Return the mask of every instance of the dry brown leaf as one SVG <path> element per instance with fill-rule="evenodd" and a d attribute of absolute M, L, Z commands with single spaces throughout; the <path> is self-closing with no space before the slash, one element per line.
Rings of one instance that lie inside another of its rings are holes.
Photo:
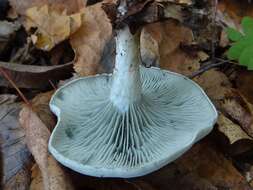
<path fill-rule="evenodd" d="M 101 2 L 92 6 L 88 6 L 87 8 L 83 9 L 82 25 L 80 29 L 70 37 L 70 42 L 76 54 L 74 68 L 77 73 L 82 76 L 91 75 L 96 74 L 98 71 L 100 66 L 99 62 L 101 58 L 104 48 L 106 44 L 110 39 L 112 34 L 112 28 L 110 22 L 105 13 L 101 7 Z"/>
<path fill-rule="evenodd" d="M 19 113 L 21 106 L 19 103 L 14 103 L 16 96 L 12 95 L 6 95 L 0 95 L 0 150 L 1 148 L 0 154 L 0 158 L 1 182 L 4 190 L 11 190 L 15 189 L 26 190 L 30 182 L 30 176 L 29 172 L 32 161 L 31 155 L 26 146 L 25 141 L 25 133 L 23 128 L 19 125 L 18 118 Z"/>
<path fill-rule="evenodd" d="M 239 123 L 240 125 L 245 131 L 249 136 L 253 137 L 253 107 L 238 91 L 232 90 L 226 94 L 226 95 L 225 99 L 220 102 L 219 105 L 223 111 L 227 114 L 233 119 Z"/>
<path fill-rule="evenodd" d="M 219 190 L 223 189 L 238 190 L 250 190 L 246 180 L 237 170 L 233 165 L 231 161 L 226 158 L 213 143 L 213 139 L 207 138 L 194 145 L 187 153 L 183 155 L 173 163 L 171 163 L 157 171 L 142 177 L 138 179 L 151 184 L 154 189 L 165 190 L 171 189 L 174 190 Z"/>
<path fill-rule="evenodd" d="M 42 174 L 43 181 L 43 185 L 45 190 L 59 190 L 57 189 L 65 190 L 69 190 L 73 189 L 73 187 L 66 175 L 62 169 L 54 159 L 48 152 L 48 141 L 50 134 L 50 132 L 47 127 L 40 119 L 34 111 L 31 108 L 24 106 L 20 113 L 20 122 L 22 126 L 25 130 L 27 145 L 40 169 Z"/>
<path fill-rule="evenodd" d="M 71 77 L 71 73 L 73 70 L 73 64 L 72 62 L 61 65 L 51 66 L 45 66 L 25 65 L 13 63 L 3 62 L 0 61 L 0 67 L 5 70 L 18 87 L 23 88 L 29 88 L 42 89 L 51 85 L 49 81 L 53 82 L 58 80 L 65 79 Z M 0 73 L 0 86 L 11 87 L 12 87 L 9 82 L 4 79 Z"/>
<path fill-rule="evenodd" d="M 232 162 L 225 158 L 217 149 L 212 143 L 207 141 L 196 145 L 188 152 L 176 162 L 182 170 L 185 170 L 185 172 L 192 172 L 203 178 L 207 180 L 212 184 L 218 189 L 244 190 L 249 190 L 251 189 L 247 183 L 245 179 L 236 169 L 233 165 Z"/>
<path fill-rule="evenodd" d="M 25 190 L 29 189 L 31 175 L 30 173 L 30 169 L 26 168 L 23 168 L 17 172 L 7 183 L 3 185 L 3 190 Z"/>
<path fill-rule="evenodd" d="M 70 190 L 74 189 L 68 178 L 61 167 L 59 165 L 55 159 L 50 155 L 48 156 L 47 165 L 48 179 L 49 186 L 48 187 L 49 190 Z M 39 166 L 35 165 L 35 166 L 32 170 L 32 181 L 30 186 L 30 190 L 46 190 L 44 182 L 43 172 L 39 169 Z M 44 189 L 43 187 L 44 185 Z"/>
<path fill-rule="evenodd" d="M 32 172 L 32 179 L 29 190 L 44 190 L 43 184 L 43 180 L 40 169 L 39 168 L 37 164 L 34 164 L 34 165 L 31 170 Z"/>
<path fill-rule="evenodd" d="M 37 28 L 36 33 L 32 36 L 32 40 L 35 45 L 39 48 L 48 51 L 52 49 L 55 45 L 61 42 L 67 38 L 72 34 L 80 27 L 82 23 L 81 18 L 81 13 L 71 14 L 73 15 L 67 15 L 66 11 L 60 11 L 54 8 L 46 5 L 39 7 L 33 7 L 28 9 L 25 14 L 26 18 L 25 23 L 24 23 L 27 30 L 31 28 Z"/>
<path fill-rule="evenodd" d="M 218 1 L 218 10 L 223 16 L 225 22 L 223 22 L 226 26 L 240 28 L 240 23 L 241 19 L 245 16 L 249 16 L 253 17 L 253 8 L 250 2 L 248 1 L 237 1 L 225 0 L 222 0 Z M 216 19 L 219 19 L 219 12 L 218 14 Z"/>
<path fill-rule="evenodd" d="M 180 73 L 186 75 L 188 75 L 195 71 L 199 69 L 200 65 L 199 61 L 203 56 L 198 54 L 198 52 L 187 52 L 182 50 L 181 45 L 184 44 L 190 44 L 193 42 L 193 38 L 192 31 L 178 22 L 174 20 L 168 20 L 168 21 L 151 24 L 144 27 L 141 34 L 141 57 L 143 62 L 147 65 L 153 65 L 158 66 L 158 63 L 162 69 L 166 69 Z"/>
<path fill-rule="evenodd" d="M 229 80 L 225 74 L 221 72 L 214 69 L 211 69 L 199 76 L 194 79 L 205 91 L 207 94 L 214 102 L 217 101 L 224 99 L 226 94 L 232 86 Z"/>
<path fill-rule="evenodd" d="M 54 91 L 48 91 L 50 92 L 41 93 L 35 96 L 32 101 L 32 105 L 34 110 L 37 114 L 38 116 L 47 127 L 51 132 L 55 126 L 56 122 L 55 116 L 54 116 L 50 110 L 49 106 L 49 102 L 51 98 L 52 94 L 53 96 Z"/>
<path fill-rule="evenodd" d="M 242 128 L 249 136 L 253 137 L 253 112 L 252 105 L 246 100 L 240 92 L 233 88 L 227 77 L 224 73 L 212 69 L 199 76 L 195 78 L 195 81 L 204 89 L 207 94 L 215 104 L 218 109 L 225 115 L 228 116 L 235 121 L 237 121 Z"/>
<path fill-rule="evenodd" d="M 243 70 L 241 70 L 237 72 L 236 81 L 236 86 L 240 92 L 244 95 L 251 104 L 253 104 L 253 72 L 251 71 Z"/>
<path fill-rule="evenodd" d="M 49 4 L 58 8 L 59 9 L 66 9 L 68 14 L 76 13 L 77 12 L 82 8 L 85 6 L 86 2 L 85 0 L 9 0 L 10 4 L 17 13 L 23 15 L 25 14 L 27 9 L 37 6 L 37 7 L 42 6 L 48 4 L 49 6 Z"/>
<path fill-rule="evenodd" d="M 222 114 L 219 114 L 219 117 L 217 122 L 218 126 L 218 130 L 221 132 L 229 139 L 230 143 L 231 144 L 232 144 L 240 140 L 248 139 L 249 140 L 253 140 L 252 138 L 247 135 L 248 134 L 244 132 L 241 127 L 233 122 Z"/>
<path fill-rule="evenodd" d="M 164 10 L 163 9 L 164 13 L 163 13 L 165 18 L 173 18 L 180 21 L 181 23 L 183 20 L 183 13 L 182 8 L 183 10 L 182 6 L 175 4 L 167 4 L 169 5 L 165 5 L 163 6 Z"/>

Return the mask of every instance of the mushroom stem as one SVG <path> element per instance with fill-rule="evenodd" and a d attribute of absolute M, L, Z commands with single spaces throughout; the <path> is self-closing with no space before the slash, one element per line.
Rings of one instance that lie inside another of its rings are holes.
<path fill-rule="evenodd" d="M 135 35 L 132 35 L 127 25 L 125 27 L 117 31 L 116 40 L 116 54 L 115 67 L 113 73 L 113 78 L 111 90 L 110 99 L 117 108 L 122 112 L 126 112 L 131 104 L 140 100 L 141 98 L 141 86 L 139 66 L 140 62 L 139 39 L 139 35 L 138 31 Z"/>

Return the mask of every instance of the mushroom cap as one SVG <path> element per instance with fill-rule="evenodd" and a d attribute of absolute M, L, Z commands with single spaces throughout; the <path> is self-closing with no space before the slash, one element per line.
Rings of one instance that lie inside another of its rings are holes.
<path fill-rule="evenodd" d="M 202 89 L 196 83 L 184 76 L 179 74 L 155 68 L 145 68 L 141 66 L 140 71 L 142 86 L 142 98 L 140 102 L 136 102 L 130 106 L 128 111 L 124 113 L 118 111 L 110 100 L 110 90 L 112 79 L 112 74 L 104 74 L 76 79 L 59 88 L 53 96 L 50 102 L 50 108 L 57 115 L 58 119 L 57 125 L 53 131 L 49 141 L 49 149 L 53 156 L 62 164 L 80 173 L 93 176 L 102 177 L 120 177 L 125 178 L 141 176 L 157 170 L 176 159 L 189 149 L 194 143 L 202 138 L 210 132 L 217 119 L 217 111 Z"/>

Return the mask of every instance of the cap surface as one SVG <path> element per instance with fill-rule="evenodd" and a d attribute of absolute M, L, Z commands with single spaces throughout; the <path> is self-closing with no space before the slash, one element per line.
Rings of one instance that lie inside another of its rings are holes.
<path fill-rule="evenodd" d="M 201 88 L 195 83 L 182 75 L 156 68 L 148 68 L 140 67 L 142 86 L 142 101 L 130 106 L 128 111 L 124 113 L 118 111 L 110 101 L 110 88 L 112 79 L 111 75 L 105 74 L 77 79 L 70 82 L 57 90 L 50 102 L 50 108 L 58 116 L 58 121 L 49 141 L 49 150 L 56 159 L 64 165 L 74 170 L 83 174 L 100 177 L 120 177 L 124 178 L 142 176 L 158 169 L 177 158 L 190 148 L 194 143 L 206 135 L 212 130 L 217 118 L 217 111 Z"/>

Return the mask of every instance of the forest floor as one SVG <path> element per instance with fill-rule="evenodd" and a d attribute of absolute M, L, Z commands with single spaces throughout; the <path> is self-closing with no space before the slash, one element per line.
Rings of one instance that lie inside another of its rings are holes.
<path fill-rule="evenodd" d="M 141 58 L 144 65 L 154 66 L 182 74 L 192 79 L 202 87 L 217 109 L 219 114 L 218 120 L 210 134 L 201 140 L 182 156 L 162 169 L 142 177 L 127 179 L 108 179 L 91 177 L 79 174 L 60 165 L 48 151 L 48 140 L 57 120 L 49 108 L 49 101 L 54 92 L 58 87 L 75 78 L 103 73 L 111 73 L 114 67 L 115 45 L 112 26 L 105 12 L 101 7 L 102 3 L 113 3 L 113 0 L 107 0 L 100 2 L 93 0 L 38 0 L 0 0 L 0 143 L 1 189 L 8 190 L 59 190 L 81 189 L 98 190 L 231 190 L 248 190 L 253 189 L 253 73 L 250 69 L 250 65 L 245 65 L 241 59 L 233 59 L 227 55 L 233 43 L 228 36 L 228 28 L 233 28 L 243 34 L 247 32 L 241 23 L 243 19 L 253 17 L 253 2 L 245 0 L 205 0 L 201 1 L 193 0 L 150 0 L 147 8 L 138 11 L 142 12 L 145 24 L 141 30 L 140 41 Z M 253 50 L 246 55 L 249 61 L 253 55 Z M 248 28 L 253 31 L 253 22 Z"/>

